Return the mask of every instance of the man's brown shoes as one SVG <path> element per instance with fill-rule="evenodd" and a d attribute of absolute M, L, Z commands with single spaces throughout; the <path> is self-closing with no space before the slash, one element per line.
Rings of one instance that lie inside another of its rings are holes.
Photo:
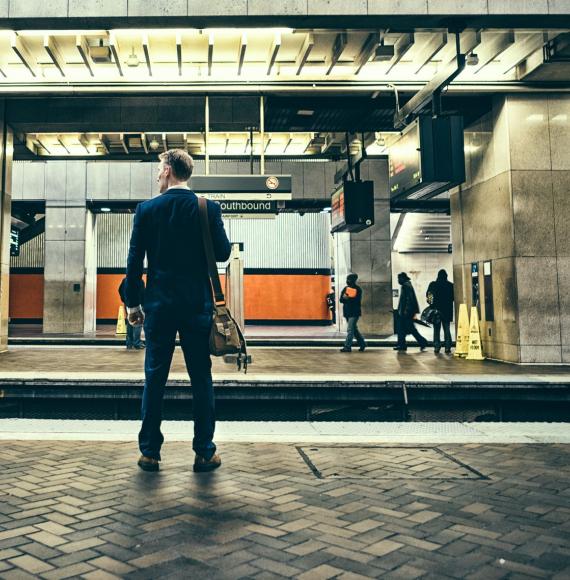
<path fill-rule="evenodd" d="M 194 472 L 208 472 L 216 469 L 221 466 L 221 460 L 220 455 L 214 454 L 211 459 L 207 460 L 201 456 L 196 454 L 193 469 Z"/>
<path fill-rule="evenodd" d="M 153 458 L 148 457 L 141 455 L 137 463 L 140 468 L 145 471 L 154 472 L 159 471 L 159 461 Z"/>

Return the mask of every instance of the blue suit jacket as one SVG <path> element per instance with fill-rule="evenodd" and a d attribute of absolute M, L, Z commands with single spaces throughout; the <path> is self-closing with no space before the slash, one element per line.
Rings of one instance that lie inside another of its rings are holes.
<path fill-rule="evenodd" d="M 144 258 L 146 253 L 148 264 L 147 285 L 144 302 L 145 309 L 148 313 L 182 309 L 191 314 L 202 314 L 212 309 L 212 295 L 199 218 L 198 198 L 192 191 L 182 188 L 172 188 L 157 197 L 139 204 L 136 210 L 127 263 L 126 289 L 127 307 L 138 307 L 141 290 Z M 222 262 L 229 258 L 231 247 L 224 228 L 219 204 L 208 200 L 208 215 L 216 260 Z"/>

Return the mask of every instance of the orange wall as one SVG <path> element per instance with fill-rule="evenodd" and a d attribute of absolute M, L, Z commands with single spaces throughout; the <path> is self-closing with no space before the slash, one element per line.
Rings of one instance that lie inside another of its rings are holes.
<path fill-rule="evenodd" d="M 250 274 L 244 276 L 245 316 L 246 320 L 254 320 L 258 319 L 267 320 L 329 320 L 329 313 L 326 303 L 326 296 L 330 291 L 330 276 L 320 275 L 291 275 L 287 274 L 265 275 Z"/>
<path fill-rule="evenodd" d="M 43 293 L 44 279 L 43 274 L 10 274 L 9 302 L 9 318 L 43 318 Z"/>
<path fill-rule="evenodd" d="M 245 319 L 250 320 L 329 320 L 329 314 L 325 298 L 330 289 L 330 277 L 325 275 L 269 274 L 262 275 L 254 274 L 245 274 L 244 279 L 245 307 Z M 10 279 L 10 318 L 43 318 L 43 274 L 11 274 Z M 99 274 L 97 281 L 97 319 L 116 319 L 120 303 L 118 288 L 124 274 Z M 222 275 L 222 287 L 224 282 Z"/>

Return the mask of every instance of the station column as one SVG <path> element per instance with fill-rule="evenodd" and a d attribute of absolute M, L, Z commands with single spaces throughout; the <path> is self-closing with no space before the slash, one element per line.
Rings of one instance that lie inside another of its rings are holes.
<path fill-rule="evenodd" d="M 96 254 L 96 241 L 95 218 L 86 206 L 86 162 L 82 161 L 47 162 L 46 177 L 46 214 L 43 333 L 91 333 L 95 331 Z"/>
<path fill-rule="evenodd" d="M 0 352 L 7 350 L 9 313 L 9 283 L 11 228 L 11 179 L 13 148 L 13 134 L 11 128 L 7 126 L 5 116 L 5 101 L 1 98 L 0 103 L 0 167 L 1 171 L 0 184 Z"/>
<path fill-rule="evenodd" d="M 363 288 L 363 315 L 359 322 L 359 327 L 363 334 L 382 335 L 389 335 L 393 334 L 392 302 L 390 216 L 390 204 L 388 180 L 388 161 L 384 158 L 372 159 L 363 162 L 360 167 L 362 180 L 371 180 L 374 184 L 374 199 L 375 225 L 361 232 L 349 234 L 335 234 L 335 244 L 336 264 L 335 277 L 337 300 L 341 290 L 345 284 L 346 275 L 351 272 L 358 273 L 358 284 Z M 346 329 L 346 322 L 342 316 L 342 305 L 338 304 L 338 311 L 341 331 Z"/>
<path fill-rule="evenodd" d="M 454 278 L 456 286 L 456 302 L 478 303 L 484 350 L 487 356 L 506 361 L 525 363 L 570 363 L 570 240 L 568 233 L 570 212 L 570 94 L 511 95 L 496 98 L 491 112 L 465 130 L 467 182 L 459 191 L 451 195 Z"/>

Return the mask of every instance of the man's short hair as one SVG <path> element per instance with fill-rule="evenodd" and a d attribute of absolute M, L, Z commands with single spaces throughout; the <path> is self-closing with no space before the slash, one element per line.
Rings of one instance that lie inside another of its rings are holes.
<path fill-rule="evenodd" d="M 187 181 L 192 175 L 194 164 L 192 157 L 183 149 L 171 149 L 164 152 L 159 155 L 159 159 L 164 163 L 170 166 L 173 176 L 179 181 Z"/>

